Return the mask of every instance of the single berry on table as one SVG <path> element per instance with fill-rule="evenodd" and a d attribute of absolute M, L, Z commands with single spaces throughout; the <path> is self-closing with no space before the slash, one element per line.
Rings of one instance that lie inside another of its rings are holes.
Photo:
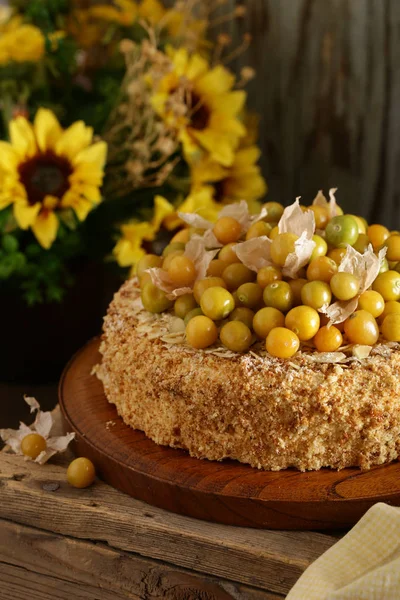
<path fill-rule="evenodd" d="M 92 462 L 88 459 L 83 457 L 79 457 L 71 462 L 67 470 L 67 480 L 70 485 L 77 488 L 85 488 L 89 486 L 94 482 L 96 475 L 95 468 Z"/>
<path fill-rule="evenodd" d="M 37 458 L 41 452 L 45 451 L 47 447 L 46 441 L 44 437 L 37 433 L 32 433 L 26 435 L 21 442 L 21 450 L 24 455 L 29 457 L 33 459 Z"/>

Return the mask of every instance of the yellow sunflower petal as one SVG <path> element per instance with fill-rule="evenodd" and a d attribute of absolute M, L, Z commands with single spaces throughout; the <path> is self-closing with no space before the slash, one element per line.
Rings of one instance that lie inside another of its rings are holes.
<path fill-rule="evenodd" d="M 259 160 L 261 153 L 260 149 L 256 146 L 248 146 L 250 147 L 243 148 L 238 150 L 235 156 L 234 165 L 236 169 L 244 169 L 250 165 L 253 165 Z"/>
<path fill-rule="evenodd" d="M 242 110 L 246 101 L 247 93 L 241 90 L 236 91 L 225 94 L 209 96 L 207 98 L 207 104 L 220 114 L 229 117 L 238 119 L 239 114 Z M 243 127 L 245 131 L 244 124 Z"/>
<path fill-rule="evenodd" d="M 25 230 L 26 229 L 33 225 L 41 208 L 41 204 L 37 203 L 33 205 L 29 205 L 26 201 L 19 201 L 14 203 L 13 209 L 13 213 L 16 220 L 20 228 Z"/>
<path fill-rule="evenodd" d="M 215 190 L 212 186 L 193 187 L 185 201 L 179 206 L 179 212 L 185 212 L 190 213 L 195 212 L 207 220 L 214 221 L 216 220 L 221 207 L 213 198 Z"/>
<path fill-rule="evenodd" d="M 157 195 L 154 200 L 154 213 L 152 221 L 152 224 L 156 232 L 159 230 L 163 221 L 165 217 L 175 212 L 173 205 L 169 203 L 167 199 L 159 195 Z"/>
<path fill-rule="evenodd" d="M 76 190 L 72 187 L 72 192 L 78 192 L 93 204 L 98 204 L 102 201 L 102 196 L 100 191 L 98 187 L 84 183 L 79 185 Z"/>
<path fill-rule="evenodd" d="M 186 74 L 187 67 L 189 58 L 188 56 L 188 52 L 186 48 L 180 48 L 177 50 L 173 50 L 171 53 L 174 66 L 174 70 L 177 76 L 181 77 Z"/>
<path fill-rule="evenodd" d="M 89 213 L 93 208 L 93 203 L 85 198 L 78 192 L 74 190 L 70 190 L 65 193 L 61 201 L 61 206 L 65 208 L 66 207 L 72 207 L 80 221 L 84 221 Z"/>
<path fill-rule="evenodd" d="M 9 126 L 11 143 L 15 151 L 20 159 L 32 157 L 37 151 L 37 149 L 34 132 L 32 125 L 25 118 L 20 116 L 10 122 Z"/>
<path fill-rule="evenodd" d="M 218 65 L 200 78 L 196 83 L 196 92 L 205 95 L 212 93 L 212 95 L 225 93 L 232 89 L 235 79 L 234 75 L 220 65 Z"/>
<path fill-rule="evenodd" d="M 89 165 L 91 169 L 95 169 L 102 170 L 105 164 L 107 156 L 107 145 L 105 141 L 101 141 L 81 150 L 77 155 L 73 157 L 73 165 L 80 165 L 84 163 L 86 169 Z"/>
<path fill-rule="evenodd" d="M 228 166 L 232 165 L 235 156 L 234 152 L 235 148 L 229 138 L 211 129 L 207 129 L 203 131 L 191 130 L 192 134 L 210 154 L 211 158 L 224 166 Z"/>
<path fill-rule="evenodd" d="M 0 141 L 0 167 L 6 171 L 14 172 L 17 168 L 18 164 L 18 156 L 15 151 L 12 145 L 7 142 Z"/>
<path fill-rule="evenodd" d="M 46 249 L 49 249 L 57 237 L 59 222 L 57 217 L 53 211 L 45 209 L 39 213 L 35 221 L 32 226 L 32 231 L 42 247 Z"/>
<path fill-rule="evenodd" d="M 133 244 L 125 239 L 121 238 L 117 243 L 113 250 L 113 253 L 118 263 L 122 267 L 128 267 L 136 264 L 146 253 L 141 247 L 139 243 Z"/>
<path fill-rule="evenodd" d="M 192 166 L 191 171 L 191 176 L 192 180 L 195 184 L 198 183 L 217 182 L 225 178 L 228 173 L 227 169 L 223 167 L 218 163 L 208 156 L 203 158 Z"/>
<path fill-rule="evenodd" d="M 74 122 L 68 129 L 66 129 L 56 144 L 55 150 L 57 154 L 66 156 L 73 162 L 77 155 L 91 144 L 93 136 L 93 129 L 85 125 L 83 121 Z"/>
<path fill-rule="evenodd" d="M 166 12 L 166 10 L 162 4 L 157 0 L 142 0 L 142 1 L 138 8 L 138 12 L 141 17 L 149 21 L 152 25 L 159 23 L 164 16 Z"/>
<path fill-rule="evenodd" d="M 208 63 L 203 57 L 198 54 L 194 54 L 191 58 L 190 62 L 189 62 L 186 75 L 189 80 L 194 80 L 199 78 L 203 76 L 207 71 L 208 67 Z"/>
<path fill-rule="evenodd" d="M 57 119 L 51 110 L 40 108 L 37 113 L 34 122 L 34 130 L 39 148 L 43 153 L 54 148 L 61 136 L 63 131 Z"/>

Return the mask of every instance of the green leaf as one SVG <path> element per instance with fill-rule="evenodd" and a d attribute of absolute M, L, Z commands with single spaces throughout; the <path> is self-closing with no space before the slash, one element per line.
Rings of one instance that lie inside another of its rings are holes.
<path fill-rule="evenodd" d="M 19 245 L 17 238 L 9 234 L 5 234 L 2 238 L 1 242 L 2 246 L 6 253 L 12 254 L 18 251 Z"/>

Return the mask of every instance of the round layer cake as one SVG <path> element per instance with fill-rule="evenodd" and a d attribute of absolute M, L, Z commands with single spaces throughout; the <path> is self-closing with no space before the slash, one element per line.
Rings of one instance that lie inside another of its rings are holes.
<path fill-rule="evenodd" d="M 357 465 L 364 469 L 397 459 L 400 451 L 400 345 L 396 343 L 377 343 L 368 356 L 362 359 L 345 348 L 333 358 L 329 353 L 317 353 L 304 346 L 291 360 L 275 358 L 267 354 L 263 344 L 256 344 L 245 354 L 234 353 L 217 344 L 204 350 L 197 350 L 186 345 L 181 321 L 168 312 L 158 315 L 144 311 L 137 282 L 129 279 L 121 288 L 112 301 L 105 319 L 101 347 L 102 360 L 95 373 L 103 383 L 107 399 L 114 404 L 125 423 L 143 432 L 156 443 L 185 449 L 194 457 L 213 460 L 234 459 L 261 469 L 276 470 L 294 467 L 303 471 L 331 467 L 337 469 Z"/>

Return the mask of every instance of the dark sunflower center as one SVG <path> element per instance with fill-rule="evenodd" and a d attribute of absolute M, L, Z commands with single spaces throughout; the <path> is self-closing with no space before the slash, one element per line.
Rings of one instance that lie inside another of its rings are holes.
<path fill-rule="evenodd" d="M 191 98 L 191 109 L 192 109 L 190 126 L 195 129 L 202 130 L 206 128 L 208 124 L 210 116 L 210 110 L 201 100 L 195 93 L 192 93 Z"/>
<path fill-rule="evenodd" d="M 220 180 L 222 181 L 214 182 L 213 185 L 215 191 L 214 193 L 214 197 L 215 201 L 220 202 L 224 199 L 225 195 L 225 191 L 224 180 Z"/>
<path fill-rule="evenodd" d="M 20 165 L 19 170 L 20 179 L 26 190 L 29 204 L 33 205 L 38 202 L 42 202 L 47 195 L 51 195 L 61 199 L 64 194 L 69 188 L 69 183 L 68 179 L 72 172 L 72 168 L 68 160 L 62 157 L 56 155 L 51 152 L 35 156 Z"/>

